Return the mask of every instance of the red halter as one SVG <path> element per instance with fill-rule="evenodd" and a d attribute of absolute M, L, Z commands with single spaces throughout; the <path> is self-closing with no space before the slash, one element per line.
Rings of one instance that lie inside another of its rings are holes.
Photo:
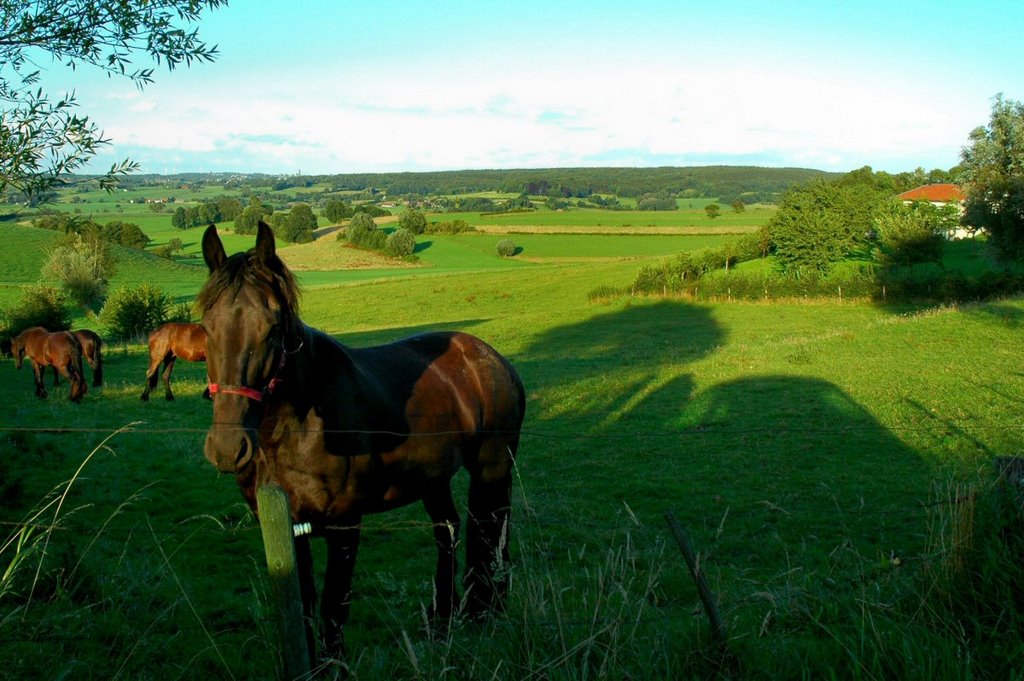
<path fill-rule="evenodd" d="M 246 386 L 231 386 L 212 383 L 208 385 L 210 395 L 223 394 L 237 394 L 248 398 L 261 404 L 265 398 L 273 393 L 282 380 L 279 376 L 285 365 L 287 353 L 282 347 L 282 351 L 279 363 L 274 375 L 265 387 L 261 390 Z"/>

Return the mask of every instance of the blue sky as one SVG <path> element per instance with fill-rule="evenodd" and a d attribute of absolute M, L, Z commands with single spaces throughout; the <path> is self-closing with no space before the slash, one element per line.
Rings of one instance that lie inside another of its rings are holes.
<path fill-rule="evenodd" d="M 222 52 L 215 63 L 156 73 L 156 82 L 143 90 L 84 67 L 73 73 L 48 63 L 44 84 L 52 94 L 75 89 L 81 108 L 113 141 L 89 169 L 100 172 L 127 155 L 141 162 L 143 172 L 227 171 L 314 174 L 480 168 L 739 164 L 846 171 L 866 165 L 893 172 L 954 166 L 972 128 L 988 123 L 993 95 L 1024 101 L 1023 1 L 979 0 L 973 3 L 901 1 L 650 2 L 578 1 L 498 3 L 451 0 L 346 3 L 327 0 L 234 0 L 230 6 L 205 15 L 199 33 Z"/>

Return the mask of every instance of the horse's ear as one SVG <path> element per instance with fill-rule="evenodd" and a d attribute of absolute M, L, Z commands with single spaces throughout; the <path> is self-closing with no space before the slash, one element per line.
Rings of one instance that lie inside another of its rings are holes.
<path fill-rule="evenodd" d="M 210 224 L 204 233 L 202 241 L 202 248 L 204 259 L 211 273 L 218 269 L 223 265 L 227 258 L 225 251 L 214 224 Z"/>
<path fill-rule="evenodd" d="M 255 250 L 259 262 L 265 265 L 269 264 L 276 259 L 276 250 L 274 234 L 271 228 L 262 220 L 258 222 L 257 238 Z"/>

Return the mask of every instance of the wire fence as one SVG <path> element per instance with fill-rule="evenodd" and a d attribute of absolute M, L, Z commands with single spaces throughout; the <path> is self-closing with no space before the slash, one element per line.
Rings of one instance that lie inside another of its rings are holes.
<path fill-rule="evenodd" d="M 877 423 L 831 428 L 766 428 L 713 428 L 699 427 L 690 429 L 655 431 L 636 431 L 617 433 L 563 433 L 527 428 L 519 432 L 523 440 L 602 442 L 640 442 L 646 440 L 683 440 L 697 438 L 732 438 L 741 436 L 768 434 L 778 438 L 793 433 L 832 436 L 854 432 L 915 433 L 930 432 L 938 434 L 948 433 L 950 424 L 893 427 Z M 209 515 L 197 515 L 175 522 L 174 526 L 152 529 L 156 533 L 171 536 L 182 536 L 194 532 L 196 523 L 206 523 L 220 532 L 253 533 L 260 531 L 254 520 L 251 524 L 233 524 Z M 88 427 L 43 427 L 9 426 L 0 424 L 0 433 L 24 433 L 52 435 L 78 434 L 112 436 L 110 428 Z M 395 431 L 355 429 L 319 429 L 315 431 L 294 430 L 295 434 L 314 432 L 330 435 L 388 436 L 395 437 L 433 437 L 467 434 L 461 431 L 441 431 L 426 433 L 404 433 Z M 933 507 L 953 505 L 965 502 L 965 497 L 954 496 L 948 498 L 927 500 L 917 499 L 905 506 L 873 509 L 872 513 L 879 517 L 901 514 L 916 514 Z M 364 519 L 360 526 L 371 531 L 431 531 L 436 527 L 433 522 L 404 519 L 396 521 L 368 520 Z M 117 436 L 146 436 L 176 434 L 204 435 L 209 429 L 196 427 L 166 427 L 154 428 L 133 424 L 116 431 Z M 0 527 L 73 533 L 83 531 L 65 522 L 50 524 L 41 521 L 9 520 L 0 519 Z M 996 431 L 1019 432 L 1024 430 L 1024 423 L 980 423 L 973 421 L 952 424 L 963 433 L 974 431 Z M 105 531 L 132 532 L 138 529 L 138 524 L 124 525 L 113 523 L 104 527 Z M 333 530 L 345 529 L 349 526 L 321 525 L 319 529 Z M 789 513 L 765 499 L 761 504 L 779 511 Z M 387 514 L 372 514 L 370 518 L 385 518 Z"/>

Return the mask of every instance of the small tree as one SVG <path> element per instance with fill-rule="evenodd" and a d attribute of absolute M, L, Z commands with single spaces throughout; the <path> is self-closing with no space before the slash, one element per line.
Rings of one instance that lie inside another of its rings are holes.
<path fill-rule="evenodd" d="M 874 215 L 880 202 L 879 194 L 862 185 L 842 185 L 838 183 L 816 180 L 805 186 L 788 191 L 783 197 L 779 208 L 765 227 L 771 236 L 776 256 L 785 269 L 792 271 L 811 269 L 827 272 L 835 262 L 842 259 L 860 243 L 874 227 Z"/>
<path fill-rule="evenodd" d="M 400 214 L 399 219 L 399 223 L 402 228 L 406 229 L 414 235 L 419 235 L 425 233 L 427 222 L 425 214 L 419 210 L 415 210 L 407 209 Z"/>
<path fill-rule="evenodd" d="M 746 205 L 741 198 L 737 198 L 730 204 L 735 213 L 739 214 L 745 211 Z"/>
<path fill-rule="evenodd" d="M 385 252 L 392 257 L 407 257 L 412 255 L 415 249 L 416 241 L 414 233 L 404 227 L 400 227 L 388 236 L 385 247 Z"/>
<path fill-rule="evenodd" d="M 516 252 L 516 247 L 513 241 L 509 239 L 501 239 L 496 245 L 496 252 L 499 257 L 505 258 L 514 256 Z"/>
<path fill-rule="evenodd" d="M 95 231 L 84 236 L 73 233 L 69 234 L 50 251 L 42 269 L 43 276 L 58 280 L 70 299 L 77 304 L 84 307 L 102 299 L 109 277 L 114 273 L 114 263 L 105 243 Z"/>
<path fill-rule="evenodd" d="M 355 214 L 351 219 L 345 231 L 346 238 L 350 241 L 358 241 L 352 236 L 361 232 L 371 232 L 377 229 L 377 226 L 373 219 L 366 213 L 359 212 Z"/>
<path fill-rule="evenodd" d="M 167 295 L 160 289 L 150 284 L 142 284 L 136 287 L 121 286 L 113 291 L 102 308 L 99 318 L 106 331 L 106 335 L 113 339 L 132 341 L 142 340 L 153 330 L 168 320 L 170 301 Z"/>
<path fill-rule="evenodd" d="M 317 226 L 317 220 L 309 205 L 304 203 L 297 203 L 291 209 L 284 220 L 283 227 L 279 236 L 285 241 L 297 243 L 307 243 L 313 240 L 313 233 Z"/>
<path fill-rule="evenodd" d="M 273 214 L 273 208 L 262 205 L 258 198 L 254 197 L 250 200 L 250 205 L 244 208 L 234 220 L 235 232 L 240 235 L 246 235 L 255 234 L 260 220 L 269 217 Z"/>
<path fill-rule="evenodd" d="M 343 220 L 352 216 L 353 212 L 349 203 L 340 199 L 330 199 L 327 203 L 324 209 L 324 217 L 333 224 L 336 224 Z"/>
<path fill-rule="evenodd" d="M 906 206 L 897 201 L 892 201 L 886 208 L 879 212 L 876 223 L 877 227 L 877 244 L 876 259 L 887 265 L 896 266 L 927 262 L 941 262 L 945 238 L 940 232 L 939 215 L 929 203 L 919 203 Z"/>
<path fill-rule="evenodd" d="M 721 206 L 716 203 L 712 203 L 705 206 L 705 211 L 709 219 L 713 219 L 717 218 L 720 214 L 721 210 Z"/>
<path fill-rule="evenodd" d="M 1024 104 L 1004 99 L 999 95 L 994 100 L 989 126 L 976 128 L 970 135 L 971 145 L 962 150 L 962 170 L 967 202 L 963 221 L 970 226 L 987 230 L 990 236 L 989 241 L 997 258 L 1003 261 L 1024 261 Z"/>

